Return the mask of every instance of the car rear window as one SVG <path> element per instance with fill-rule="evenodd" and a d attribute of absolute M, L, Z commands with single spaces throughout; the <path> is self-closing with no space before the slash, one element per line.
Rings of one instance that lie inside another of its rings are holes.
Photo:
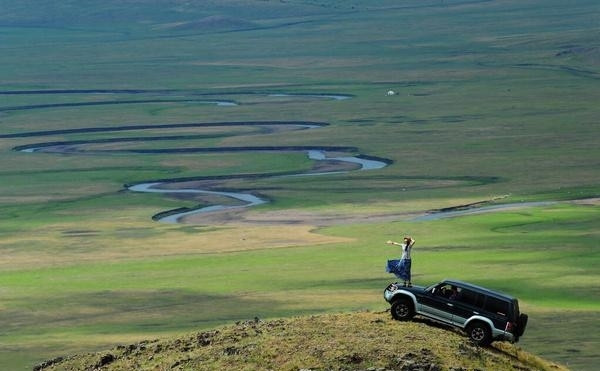
<path fill-rule="evenodd" d="M 484 309 L 490 312 L 503 316 L 507 317 L 509 312 L 509 302 L 492 297 L 487 296 L 485 303 Z"/>

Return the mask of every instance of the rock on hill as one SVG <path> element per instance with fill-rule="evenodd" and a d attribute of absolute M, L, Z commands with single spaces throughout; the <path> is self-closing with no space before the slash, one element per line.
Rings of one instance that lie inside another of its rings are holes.
<path fill-rule="evenodd" d="M 265 321 L 258 319 L 174 339 L 146 341 L 101 352 L 54 359 L 36 366 L 34 370 L 257 370 L 425 370 L 433 371 L 456 370 L 566 370 L 561 366 L 551 363 L 507 343 L 494 343 L 492 347 L 486 348 L 477 347 L 460 334 L 425 321 L 399 322 L 391 319 L 389 313 L 360 312 L 344 314 L 332 314 Z"/>

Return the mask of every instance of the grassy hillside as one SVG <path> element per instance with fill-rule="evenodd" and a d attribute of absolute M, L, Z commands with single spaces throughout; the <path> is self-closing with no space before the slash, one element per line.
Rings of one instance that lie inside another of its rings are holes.
<path fill-rule="evenodd" d="M 359 312 L 350 314 L 335 314 L 266 321 L 258 319 L 238 322 L 235 326 L 222 327 L 210 331 L 195 333 L 173 339 L 148 341 L 122 346 L 96 353 L 56 358 L 36 366 L 35 370 L 83 370 L 100 368 L 104 370 L 153 370 L 157 369 L 202 370 L 230 369 L 244 370 L 430 370 L 482 369 L 487 370 L 566 370 L 566 368 L 535 356 L 507 343 L 495 343 L 491 348 L 482 348 L 475 346 L 458 333 L 437 327 L 427 322 L 398 322 L 391 319 L 388 313 Z"/>
<path fill-rule="evenodd" d="M 399 254 L 382 243 L 409 233 L 417 238 L 413 268 L 416 283 L 429 284 L 446 277 L 467 280 L 515 295 L 532 319 L 520 346 L 577 370 L 594 370 L 600 361 L 597 350 L 600 334 L 591 331 L 600 313 L 599 195 L 600 67 L 596 1 L 425 1 L 421 0 L 385 1 L 240 0 L 198 1 L 0 1 L 0 251 L 0 369 L 22 370 L 59 355 L 93 351 L 152 338 L 171 337 L 257 316 L 264 319 L 365 309 L 383 311 L 381 291 L 392 278 L 384 272 L 385 261 Z M 151 216 L 169 209 L 210 205 L 216 197 L 166 196 L 126 191 L 124 184 L 183 177 L 214 177 L 195 183 L 212 189 L 251 192 L 271 202 L 243 212 L 187 218 L 185 225 L 156 223 Z M 270 177 L 271 173 L 310 171 L 316 163 L 300 152 L 168 153 L 162 149 L 243 146 L 354 146 L 357 153 L 394 161 L 384 169 L 309 177 Z M 465 204 L 490 205 L 525 201 L 548 201 L 543 205 L 438 220 L 414 221 L 414 217 L 433 211 Z M 256 125 L 191 127 L 180 124 L 262 121 L 319 121 L 330 125 L 306 131 Z M 65 151 L 25 153 L 13 149 L 44 142 L 93 142 L 61 147 Z M 242 180 L 238 174 L 265 175 Z M 159 150 L 151 154 L 133 150 Z M 330 98 L 343 93 L 345 100 Z"/>

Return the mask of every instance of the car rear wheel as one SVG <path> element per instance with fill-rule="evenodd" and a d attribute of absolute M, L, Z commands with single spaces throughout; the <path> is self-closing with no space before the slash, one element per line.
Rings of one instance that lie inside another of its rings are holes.
<path fill-rule="evenodd" d="M 393 318 L 397 320 L 404 321 L 409 320 L 415 315 L 413 304 L 409 299 L 405 298 L 400 298 L 392 303 L 391 308 L 391 313 Z"/>
<path fill-rule="evenodd" d="M 476 322 L 469 324 L 466 329 L 467 334 L 471 340 L 478 345 L 483 346 L 487 346 L 492 342 L 491 331 L 488 325 L 480 321 L 476 321 Z"/>

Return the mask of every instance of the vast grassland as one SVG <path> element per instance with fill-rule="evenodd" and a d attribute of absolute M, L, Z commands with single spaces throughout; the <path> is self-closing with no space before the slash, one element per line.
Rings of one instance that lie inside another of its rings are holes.
<path fill-rule="evenodd" d="M 0 369 L 29 369 L 35 362 L 56 356 L 154 337 L 165 337 L 247 318 L 386 308 L 380 292 L 391 278 L 383 270 L 385 260 L 398 254 L 381 242 L 409 233 L 417 238 L 413 271 L 418 284 L 428 284 L 445 277 L 460 278 L 517 295 L 531 320 L 521 346 L 578 370 L 590 370 L 599 363 L 597 321 L 600 312 L 598 202 L 574 203 L 599 196 L 600 77 L 599 8 L 596 1 L 440 1 L 322 2 L 297 0 L 284 3 L 268 1 L 222 1 L 182 4 L 156 0 L 139 5 L 127 2 L 39 4 L 33 1 L 2 1 L 0 19 L 0 237 Z M 356 147 L 358 153 L 393 160 L 385 169 L 308 177 L 231 179 L 212 185 L 221 189 L 250 190 L 272 201 L 233 218 L 196 217 L 187 224 L 170 225 L 151 221 L 152 215 L 170 209 L 209 204 L 213 199 L 170 197 L 125 191 L 124 185 L 159 179 L 307 171 L 314 165 L 301 153 L 137 154 L 113 150 L 267 145 Z M 560 201 L 546 206 L 420 222 L 411 219 L 427 211 L 490 200 L 495 202 Z M 320 121 L 331 125 L 309 130 L 269 130 L 253 127 L 164 127 L 170 124 L 263 121 Z M 86 144 L 87 153 L 22 153 L 12 148 L 36 143 L 109 139 L 134 137 L 136 141 Z M 16 134 L 67 129 L 117 128 L 129 125 L 162 125 L 154 129 L 21 135 Z M 345 94 L 353 98 L 341 100 L 312 95 Z"/>

